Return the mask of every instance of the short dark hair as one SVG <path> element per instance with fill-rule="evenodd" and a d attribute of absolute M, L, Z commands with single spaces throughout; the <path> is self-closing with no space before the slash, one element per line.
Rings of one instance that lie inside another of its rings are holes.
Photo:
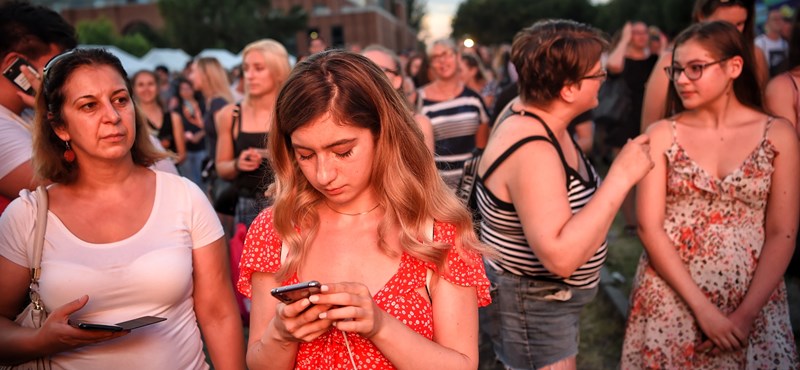
<path fill-rule="evenodd" d="M 0 5 L 0 52 L 0 58 L 4 58 L 9 52 L 16 52 L 22 54 L 31 59 L 36 59 L 50 52 L 50 44 L 56 44 L 63 50 L 74 48 L 77 44 L 75 29 L 69 24 L 56 12 L 46 7 L 31 4 L 26 1 L 11 1 Z"/>
<path fill-rule="evenodd" d="M 169 74 L 169 72 L 168 68 L 164 65 L 158 65 L 155 67 L 155 71 L 158 72 L 163 72 Z"/>
<path fill-rule="evenodd" d="M 525 103 L 547 104 L 559 96 L 560 90 L 566 85 L 579 82 L 582 76 L 586 75 L 600 59 L 602 53 L 607 47 L 608 43 L 600 31 L 588 25 L 570 20 L 555 19 L 540 21 L 521 31 L 514 37 L 511 53 L 511 60 L 518 72 L 520 97 Z"/>

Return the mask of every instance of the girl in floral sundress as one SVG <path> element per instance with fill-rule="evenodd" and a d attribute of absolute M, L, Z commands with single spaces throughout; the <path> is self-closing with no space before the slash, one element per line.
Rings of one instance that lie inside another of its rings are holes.
<path fill-rule="evenodd" d="M 342 51 L 318 52 L 297 65 L 283 86 L 277 98 L 268 146 L 275 175 L 273 206 L 261 212 L 248 231 L 240 267 L 239 291 L 253 299 L 247 361 L 250 369 L 393 369 L 478 368 L 478 307 L 490 303 L 489 287 L 469 213 L 441 179 L 421 132 L 404 102 L 380 68 L 364 56 Z M 272 288 L 313 279 L 322 282 L 321 292 L 287 305 L 269 295 Z"/>
<path fill-rule="evenodd" d="M 678 115 L 650 127 L 651 154 L 657 165 L 639 184 L 638 205 L 641 238 L 646 250 L 641 259 L 634 284 L 621 364 L 622 369 L 797 369 L 798 360 L 790 323 L 783 275 L 793 251 L 797 231 L 800 169 L 797 137 L 788 121 L 764 115 L 749 47 L 731 24 L 720 22 L 695 24 L 676 38 L 672 65 L 665 70 L 671 81 L 670 94 L 679 99 Z"/>

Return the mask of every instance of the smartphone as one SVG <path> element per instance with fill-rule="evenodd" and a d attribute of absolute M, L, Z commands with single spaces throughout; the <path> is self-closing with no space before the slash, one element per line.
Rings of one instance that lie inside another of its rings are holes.
<path fill-rule="evenodd" d="M 89 330 L 96 330 L 115 331 L 132 330 L 167 320 L 165 319 L 167 318 L 151 316 L 144 316 L 138 318 L 126 321 L 111 325 L 112 324 L 103 324 L 83 322 L 77 322 L 76 326 L 79 328 Z"/>
<path fill-rule="evenodd" d="M 319 294 L 321 291 L 321 284 L 317 281 L 309 281 L 301 283 L 285 286 L 275 288 L 271 290 L 272 296 L 287 304 L 293 303 L 304 298 L 307 298 L 314 294 Z"/>
<path fill-rule="evenodd" d="M 21 66 L 25 65 L 29 67 L 31 71 L 35 71 L 35 68 L 26 60 L 17 56 L 12 63 L 3 71 L 3 75 L 9 80 L 18 88 L 30 96 L 34 96 L 35 92 L 31 84 L 22 72 L 21 70 Z"/>

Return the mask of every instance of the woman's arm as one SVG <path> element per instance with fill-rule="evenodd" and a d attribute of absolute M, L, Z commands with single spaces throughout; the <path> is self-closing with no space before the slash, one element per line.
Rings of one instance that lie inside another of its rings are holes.
<path fill-rule="evenodd" d="M 279 286 L 272 273 L 257 272 L 252 274 L 252 290 L 250 318 L 250 332 L 247 351 L 247 366 L 252 369 L 293 369 L 299 343 L 303 341 L 311 341 L 329 329 L 331 325 L 330 320 L 319 320 L 318 315 L 328 307 L 319 304 L 301 313 L 310 303 L 309 299 L 304 299 L 289 305 L 281 303 L 269 293 L 272 289 Z"/>
<path fill-rule="evenodd" d="M 30 280 L 30 269 L 20 266 L 0 256 L 0 287 L 0 324 L 0 364 L 5 365 L 17 364 L 45 356 L 49 356 L 61 352 L 75 349 L 83 346 L 116 338 L 128 334 L 128 332 L 115 332 L 77 329 L 68 324 L 69 315 L 81 309 L 88 301 L 89 296 L 84 296 L 55 309 L 49 315 L 42 327 L 38 329 L 24 328 L 14 322 L 16 316 L 20 314 L 25 306 Z"/>
<path fill-rule="evenodd" d="M 606 68 L 609 73 L 614 74 L 619 74 L 623 72 L 625 65 L 625 55 L 631 38 L 632 26 L 631 22 L 626 22 L 622 30 L 621 36 L 615 47 L 609 55 L 606 64 Z"/>
<path fill-rule="evenodd" d="M 336 307 L 324 313 L 321 317 L 334 320 L 338 329 L 347 332 L 356 332 L 372 341 L 394 366 L 401 369 L 476 369 L 478 364 L 478 304 L 475 288 L 459 286 L 439 278 L 432 296 L 433 306 L 434 340 L 430 341 L 378 307 L 374 302 L 366 285 L 355 283 L 345 283 L 325 284 L 322 289 L 324 293 L 310 297 L 312 302 L 326 304 Z"/>
<path fill-rule="evenodd" d="M 758 263 L 752 280 L 742 303 L 730 316 L 742 332 L 749 333 L 753 323 L 783 278 L 794 251 L 798 222 L 798 210 L 800 210 L 800 195 L 797 190 L 800 185 L 800 151 L 794 129 L 784 120 L 775 120 L 768 134 L 768 138 L 776 147 L 778 153 L 774 159 L 774 169 L 766 211 L 765 243 L 758 259 Z"/>
<path fill-rule="evenodd" d="M 418 113 L 413 115 L 414 117 L 421 131 L 422 131 L 425 143 L 431 153 L 434 153 L 434 147 L 435 143 L 433 129 L 430 119 L 426 116 L 422 114 Z"/>
<path fill-rule="evenodd" d="M 672 61 L 672 52 L 665 51 L 660 55 L 659 59 L 650 75 L 646 85 L 643 103 L 641 122 L 641 132 L 646 132 L 649 125 L 665 117 L 667 93 L 670 81 L 664 72 L 664 68 L 670 65 Z"/>
<path fill-rule="evenodd" d="M 176 163 L 180 164 L 185 160 L 186 156 L 185 132 L 184 129 L 180 114 L 174 111 L 170 113 L 171 118 L 171 122 L 173 131 L 173 136 L 175 143 L 178 159 L 177 157 Z"/>
<path fill-rule="evenodd" d="M 573 215 L 568 199 L 564 167 L 555 149 L 549 142 L 537 141 L 523 146 L 508 159 L 487 182 L 490 187 L 504 186 L 520 217 L 526 238 L 533 251 L 548 271 L 565 278 L 570 276 L 594 255 L 605 239 L 612 222 L 627 193 L 652 167 L 647 147 L 648 137 L 642 134 L 626 144 L 610 168 L 608 175 L 592 198 L 581 211 Z"/>
<path fill-rule="evenodd" d="M 664 153 L 671 143 L 672 135 L 670 124 L 666 121 L 661 121 L 650 128 L 651 142 L 651 156 L 654 160 L 656 166 L 639 184 L 637 190 L 637 215 L 639 222 L 639 233 L 653 269 L 674 289 L 694 313 L 702 330 L 717 347 L 728 350 L 739 347 L 739 342 L 745 335 L 734 328 L 733 322 L 726 318 L 718 308 L 711 303 L 692 278 L 664 229 L 664 223 L 666 202 L 667 162 Z"/>
<path fill-rule="evenodd" d="M 798 93 L 790 80 L 792 78 L 788 73 L 779 75 L 772 79 L 767 85 L 765 90 L 764 99 L 765 108 L 770 114 L 784 118 L 797 128 L 797 114 L 795 105 Z"/>
<path fill-rule="evenodd" d="M 234 298 L 230 276 L 228 269 L 225 240 L 221 238 L 206 246 L 194 249 L 192 253 L 193 265 L 193 288 L 194 308 L 204 340 L 209 350 L 212 362 L 217 369 L 245 369 L 245 353 L 241 319 Z"/>
<path fill-rule="evenodd" d="M 217 173 L 222 178 L 228 180 L 232 180 L 237 177 L 238 172 L 234 155 L 234 139 L 232 135 L 232 124 L 233 114 L 236 104 L 231 104 L 218 111 L 215 117 L 216 127 L 218 137 L 217 144 L 215 164 Z"/>

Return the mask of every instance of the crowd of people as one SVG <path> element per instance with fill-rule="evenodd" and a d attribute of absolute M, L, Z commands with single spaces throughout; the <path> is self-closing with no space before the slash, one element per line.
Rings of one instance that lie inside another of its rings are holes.
<path fill-rule="evenodd" d="M 769 9 L 763 34 L 755 37 L 755 5 L 744 1 L 696 0 L 693 25 L 671 38 L 641 21 L 630 20 L 611 38 L 590 25 L 562 19 L 539 20 L 519 31 L 507 46 L 463 48 L 450 39 L 434 40 L 424 52 L 396 52 L 381 45 L 330 49 L 322 38 L 312 39 L 308 54 L 292 66 L 285 46 L 272 39 L 256 40 L 244 47 L 237 77 L 212 57 L 196 58 L 174 74 L 162 67 L 129 75 L 115 56 L 102 49 L 78 49 L 74 28 L 53 10 L 20 0 L 0 4 L 0 61 L 7 77 L 0 84 L 0 292 L 0 367 L 45 362 L 54 368 L 305 369 L 423 368 L 494 369 L 576 369 L 581 312 L 597 295 L 614 219 L 621 212 L 624 238 L 639 238 L 644 248 L 634 280 L 620 363 L 622 369 L 795 369 L 800 367 L 783 278 L 793 257 L 800 218 L 800 24 L 789 7 Z M 478 157 L 472 207 L 455 195 L 464 189 L 465 163 Z M 27 306 L 42 307 L 47 317 L 31 328 Z M 149 325 L 133 329 L 117 323 L 154 316 Z"/>

